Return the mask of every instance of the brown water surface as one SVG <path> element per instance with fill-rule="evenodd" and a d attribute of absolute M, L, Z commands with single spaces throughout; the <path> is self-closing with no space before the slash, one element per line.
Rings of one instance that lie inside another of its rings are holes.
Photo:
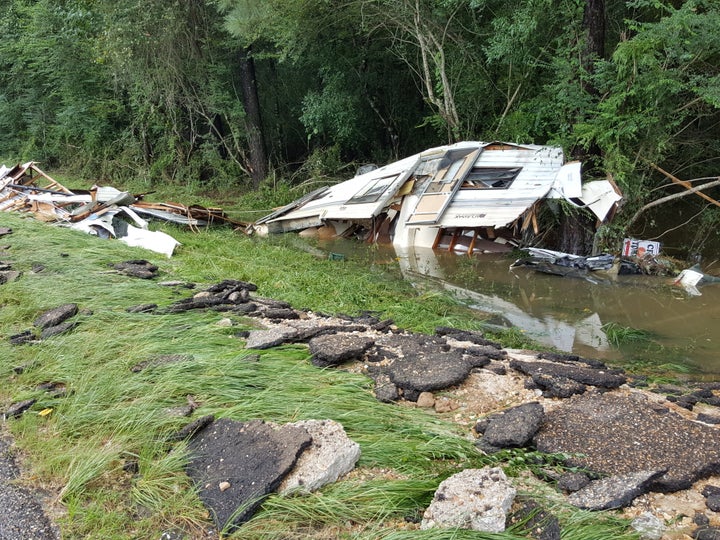
<path fill-rule="evenodd" d="M 352 241 L 324 241 L 319 247 L 329 253 L 339 253 L 346 258 L 382 268 L 412 282 L 417 287 L 439 290 L 452 295 L 478 311 L 491 325 L 513 326 L 540 343 L 588 358 L 605 359 L 617 364 L 648 365 L 673 372 L 687 371 L 715 379 L 720 377 L 720 283 L 699 286 L 700 296 L 694 296 L 672 283 L 672 278 L 641 276 L 611 276 L 598 272 L 585 279 L 549 275 L 526 268 L 509 268 L 514 259 L 499 255 L 466 256 L 415 249 L 398 253 L 389 248 L 371 247 Z M 618 345 L 614 337 L 624 337 Z"/>

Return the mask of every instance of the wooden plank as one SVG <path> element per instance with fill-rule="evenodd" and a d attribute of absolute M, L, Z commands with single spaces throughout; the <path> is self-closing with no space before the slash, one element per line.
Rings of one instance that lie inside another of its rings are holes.
<path fill-rule="evenodd" d="M 475 229 L 473 238 L 468 248 L 468 255 L 472 255 L 475 247 L 476 241 L 478 237 L 479 230 Z"/>

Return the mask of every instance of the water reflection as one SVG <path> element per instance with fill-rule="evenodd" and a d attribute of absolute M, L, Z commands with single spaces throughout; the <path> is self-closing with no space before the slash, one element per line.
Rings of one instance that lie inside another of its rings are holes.
<path fill-rule="evenodd" d="M 432 283 L 452 293 L 471 307 L 485 313 L 494 314 L 489 320 L 491 325 L 507 327 L 515 326 L 534 339 L 563 351 L 573 352 L 589 348 L 595 351 L 606 351 L 610 349 L 599 315 L 594 312 L 569 321 L 560 319 L 542 307 L 546 294 L 538 296 L 534 286 L 535 277 L 525 269 L 510 269 L 508 258 L 487 256 L 481 266 L 484 271 L 480 279 L 472 279 L 472 273 L 468 277 L 471 283 L 465 286 L 454 285 L 452 276 L 463 275 L 453 261 L 444 255 L 438 256 L 430 250 L 411 249 L 397 255 L 403 276 L 414 282 Z M 506 290 L 506 294 L 484 293 L 481 285 L 488 280 L 492 281 L 491 290 Z"/>
<path fill-rule="evenodd" d="M 394 253 L 391 248 L 369 248 L 350 241 L 330 241 L 322 244 L 323 249 L 341 253 L 349 259 L 366 260 L 368 264 L 398 265 L 402 276 L 418 286 L 446 291 L 484 314 L 490 314 L 489 322 L 497 325 L 518 327 L 533 339 L 561 350 L 591 358 L 609 359 L 617 362 L 640 360 L 660 365 L 671 363 L 678 364 L 709 374 L 720 375 L 720 283 L 701 287 L 702 296 L 693 297 L 671 284 L 668 278 L 641 276 L 619 276 L 614 278 L 595 272 L 592 281 L 544 274 L 523 267 L 510 269 L 511 259 L 498 255 L 484 255 L 472 258 L 413 248 Z M 646 340 L 642 348 L 618 347 L 609 343 L 603 326 L 609 323 L 645 331 L 651 336 L 651 347 Z"/>

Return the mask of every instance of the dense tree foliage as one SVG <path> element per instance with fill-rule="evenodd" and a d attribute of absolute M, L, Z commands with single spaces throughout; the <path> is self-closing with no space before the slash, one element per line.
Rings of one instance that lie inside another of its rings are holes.
<path fill-rule="evenodd" d="M 145 176 L 149 181 L 258 186 L 267 174 L 290 178 L 339 168 L 342 163 L 392 160 L 432 145 L 466 139 L 562 144 L 568 155 L 584 159 L 588 176 L 612 176 L 627 194 L 628 216 L 662 194 L 655 189 L 671 183 L 656 167 L 688 180 L 716 176 L 720 158 L 720 3 L 716 0 L 237 0 L 0 0 L 0 155 L 77 168 L 90 175 L 117 179 L 129 174 Z"/>

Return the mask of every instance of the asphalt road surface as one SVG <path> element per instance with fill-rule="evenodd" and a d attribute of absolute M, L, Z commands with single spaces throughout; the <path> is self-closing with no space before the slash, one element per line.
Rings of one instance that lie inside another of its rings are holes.
<path fill-rule="evenodd" d="M 19 476 L 20 472 L 12 453 L 11 440 L 5 435 L 0 434 L 0 540 L 59 540 L 60 536 L 58 532 L 44 512 L 38 497 L 29 490 L 18 485 L 15 481 Z"/>

